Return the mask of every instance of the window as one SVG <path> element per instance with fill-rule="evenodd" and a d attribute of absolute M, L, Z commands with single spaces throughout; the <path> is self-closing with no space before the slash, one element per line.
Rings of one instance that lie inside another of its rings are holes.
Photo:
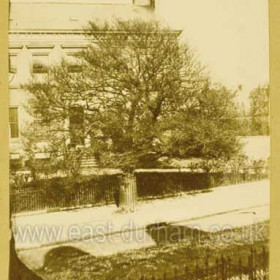
<path fill-rule="evenodd" d="M 71 73 L 77 73 L 82 71 L 82 67 L 80 62 L 79 59 L 79 54 L 77 53 L 69 53 L 67 54 L 68 68 L 68 72 Z"/>
<path fill-rule="evenodd" d="M 14 74 L 17 72 L 17 55 L 15 54 L 9 54 L 9 73 Z"/>
<path fill-rule="evenodd" d="M 73 146 L 80 145 L 84 145 L 85 140 L 84 133 L 84 108 L 80 106 L 76 106 L 69 109 L 69 126 L 71 145 Z"/>
<path fill-rule="evenodd" d="M 47 73 L 48 69 L 48 54 L 33 54 L 33 58 L 32 71 L 34 73 Z"/>
<path fill-rule="evenodd" d="M 10 130 L 10 134 L 11 138 L 18 138 L 19 136 L 18 119 L 18 109 L 17 107 L 13 107 L 9 109 L 9 116 Z"/>

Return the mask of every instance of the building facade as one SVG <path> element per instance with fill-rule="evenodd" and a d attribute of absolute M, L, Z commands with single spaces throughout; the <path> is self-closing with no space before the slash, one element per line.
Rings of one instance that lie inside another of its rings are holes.
<path fill-rule="evenodd" d="M 10 0 L 9 54 L 9 62 L 10 109 L 10 156 L 11 162 L 18 162 L 24 160 L 23 137 L 22 132 L 27 123 L 31 120 L 26 110 L 28 95 L 23 89 L 23 85 L 36 76 L 36 78 L 44 75 L 47 70 L 47 66 L 59 62 L 62 57 L 65 57 L 71 61 L 74 54 L 87 47 L 87 41 L 84 35 L 84 28 L 89 21 L 100 21 L 113 19 L 113 17 L 125 19 L 138 18 L 147 19 L 151 19 L 155 17 L 155 0 Z M 38 154 L 37 158 L 43 158 L 47 156 L 46 154 Z M 73 72 L 78 66 L 73 62 Z"/>

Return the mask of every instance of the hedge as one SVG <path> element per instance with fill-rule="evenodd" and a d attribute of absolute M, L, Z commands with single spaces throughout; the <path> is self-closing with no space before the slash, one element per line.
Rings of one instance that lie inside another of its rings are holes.
<path fill-rule="evenodd" d="M 245 173 L 228 173 L 218 172 L 214 173 L 190 172 L 166 172 L 165 173 L 163 169 L 161 172 L 136 172 L 137 188 L 137 194 L 139 198 L 162 197 L 167 196 L 171 196 L 182 192 L 200 190 L 205 190 L 210 188 L 219 186 L 258 180 L 265 178 L 267 178 L 267 174 L 255 173 L 251 174 Z"/>

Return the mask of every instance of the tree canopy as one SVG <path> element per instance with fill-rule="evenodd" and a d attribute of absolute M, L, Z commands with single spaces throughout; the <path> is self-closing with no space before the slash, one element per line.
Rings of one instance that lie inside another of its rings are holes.
<path fill-rule="evenodd" d="M 234 101 L 234 93 L 222 86 L 213 84 L 209 76 L 199 62 L 189 45 L 181 40 L 180 33 L 155 21 L 129 20 L 115 20 L 111 22 L 99 23 L 91 22 L 85 30 L 86 37 L 89 43 L 88 48 L 76 55 L 76 67 L 66 59 L 56 66 L 51 66 L 43 79 L 33 79 L 25 86 L 30 94 L 28 110 L 35 118 L 31 130 L 33 142 L 45 140 L 49 143 L 46 148 L 55 162 L 69 162 L 73 149 L 71 142 L 75 137 L 75 144 L 86 144 L 82 151 L 94 154 L 100 166 L 115 167 L 130 170 L 139 167 L 154 167 L 160 157 L 178 157 L 185 158 L 192 157 L 229 159 L 237 153 L 239 148 L 236 125 L 236 107 Z"/>
<path fill-rule="evenodd" d="M 250 92 L 250 108 L 251 128 L 251 133 L 254 135 L 268 135 L 269 133 L 269 89 L 268 85 L 264 85 L 266 86 L 260 86 L 254 89 Z"/>

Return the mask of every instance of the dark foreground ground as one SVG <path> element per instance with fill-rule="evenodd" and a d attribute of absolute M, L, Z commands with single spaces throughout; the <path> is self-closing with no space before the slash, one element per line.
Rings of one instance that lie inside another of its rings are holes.
<path fill-rule="evenodd" d="M 261 252 L 264 246 L 268 251 L 269 231 L 269 222 L 265 222 L 256 225 L 243 227 L 228 231 L 212 234 L 200 232 L 186 232 L 179 237 L 175 229 L 168 228 L 167 240 L 164 239 L 159 229 L 154 228 L 148 229 L 153 237 L 157 240 L 157 245 L 149 248 L 140 249 L 105 257 L 95 257 L 72 247 L 61 247 L 53 250 L 46 256 L 44 268 L 36 272 L 44 279 L 63 280 L 67 279 L 71 280 L 92 279 L 100 280 L 107 279 L 140 279 L 141 275 L 145 275 L 150 280 L 153 275 L 157 278 L 162 277 L 163 273 L 172 274 L 175 268 L 179 271 L 183 271 L 186 264 L 189 269 L 193 269 L 197 265 L 204 265 L 205 260 L 208 256 L 210 266 L 214 264 L 217 258 L 219 258 L 223 255 L 231 258 L 233 263 L 238 263 L 241 257 L 242 262 L 247 263 L 251 248 L 255 248 L 257 252 Z"/>

